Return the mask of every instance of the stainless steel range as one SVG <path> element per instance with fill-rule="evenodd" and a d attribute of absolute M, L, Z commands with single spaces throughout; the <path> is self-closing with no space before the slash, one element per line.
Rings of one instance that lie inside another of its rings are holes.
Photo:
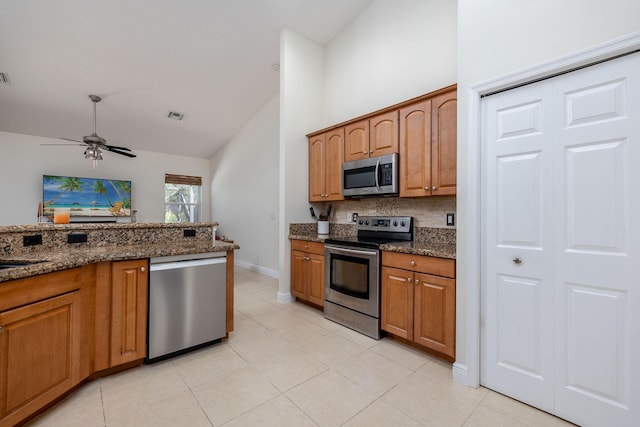
<path fill-rule="evenodd" d="M 413 222 L 411 217 L 369 216 L 359 218 L 356 225 L 357 236 L 331 238 L 325 240 L 325 266 L 324 313 L 326 318 L 341 324 L 376 339 L 380 339 L 380 245 L 384 243 L 412 240 Z"/>

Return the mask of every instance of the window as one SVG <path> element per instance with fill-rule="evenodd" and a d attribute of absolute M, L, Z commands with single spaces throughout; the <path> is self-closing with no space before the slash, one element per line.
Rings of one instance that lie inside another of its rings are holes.
<path fill-rule="evenodd" d="M 201 177 L 165 174 L 165 222 L 196 222 L 200 221 L 201 202 L 201 193 L 202 181 Z"/>

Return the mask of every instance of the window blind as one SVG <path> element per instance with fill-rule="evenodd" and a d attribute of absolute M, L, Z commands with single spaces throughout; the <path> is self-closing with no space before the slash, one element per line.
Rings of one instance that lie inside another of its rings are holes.
<path fill-rule="evenodd" d="M 191 185 L 195 185 L 202 186 L 202 178 L 195 176 L 179 175 L 169 174 L 165 174 L 165 184 L 176 184 Z"/>

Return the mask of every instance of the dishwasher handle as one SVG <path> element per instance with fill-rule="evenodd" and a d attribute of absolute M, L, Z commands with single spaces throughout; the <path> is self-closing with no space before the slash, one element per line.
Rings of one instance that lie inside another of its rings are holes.
<path fill-rule="evenodd" d="M 208 265 L 222 264 L 226 264 L 226 257 L 219 257 L 213 258 L 192 260 L 160 263 L 152 263 L 149 268 L 150 272 L 167 270 L 178 269 Z"/>

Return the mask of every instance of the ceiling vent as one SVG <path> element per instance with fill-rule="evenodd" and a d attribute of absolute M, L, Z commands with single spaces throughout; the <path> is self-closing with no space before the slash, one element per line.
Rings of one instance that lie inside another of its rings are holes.
<path fill-rule="evenodd" d="M 180 121 L 183 121 L 184 117 L 184 114 L 179 112 L 170 111 L 168 115 L 168 118 Z"/>
<path fill-rule="evenodd" d="M 10 84 L 9 77 L 8 79 L 8 74 L 3 72 L 0 72 L 0 84 Z"/>

